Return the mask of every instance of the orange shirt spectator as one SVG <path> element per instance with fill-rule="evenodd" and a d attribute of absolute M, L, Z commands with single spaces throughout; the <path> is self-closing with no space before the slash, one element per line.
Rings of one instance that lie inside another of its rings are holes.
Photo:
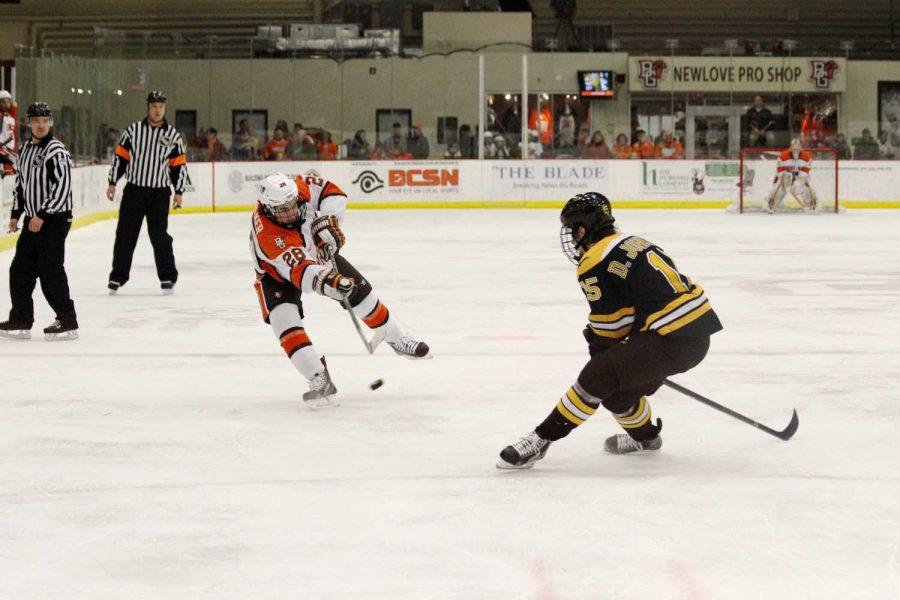
<path fill-rule="evenodd" d="M 655 149 L 655 158 L 664 159 L 684 159 L 684 148 L 678 141 L 673 139 L 672 131 L 665 130 L 659 143 Z"/>
<path fill-rule="evenodd" d="M 613 147 L 612 150 L 614 157 L 620 159 L 626 159 L 631 158 L 632 151 L 632 147 L 628 142 L 628 138 L 624 133 L 620 133 L 616 138 L 616 142 Z"/>
<path fill-rule="evenodd" d="M 646 133 L 642 130 L 637 130 L 635 133 L 635 141 L 632 145 L 632 158 L 638 158 L 647 159 L 654 158 L 655 154 L 655 149 L 652 141 Z"/>
<path fill-rule="evenodd" d="M 601 132 L 597 131 L 592 136 L 584 148 L 583 157 L 590 159 L 607 159 L 612 158 L 612 155 Z"/>
<path fill-rule="evenodd" d="M 274 132 L 274 138 L 267 143 L 263 149 L 263 155 L 265 160 L 283 160 L 286 158 L 285 151 L 289 141 L 286 139 L 285 132 L 280 129 L 276 129 Z"/>
<path fill-rule="evenodd" d="M 318 156 L 319 160 L 337 160 L 339 152 L 338 146 L 333 142 L 329 132 L 326 131 L 322 133 L 322 141 L 317 146 Z"/>

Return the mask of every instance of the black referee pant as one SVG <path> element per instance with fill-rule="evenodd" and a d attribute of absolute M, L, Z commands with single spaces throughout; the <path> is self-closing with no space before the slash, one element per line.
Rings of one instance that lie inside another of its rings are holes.
<path fill-rule="evenodd" d="M 74 304 L 70 296 L 67 275 L 64 268 L 65 250 L 65 241 L 71 227 L 72 217 L 70 213 L 52 214 L 46 219 L 40 231 L 36 233 L 27 229 L 32 217 L 26 217 L 16 247 L 16 252 L 10 267 L 10 292 L 12 303 L 10 314 L 10 321 L 15 324 L 20 324 L 25 328 L 30 328 L 34 321 L 34 310 L 32 296 L 36 284 L 36 280 L 40 278 L 41 289 L 48 303 L 54 311 L 58 320 L 65 326 L 78 327 Z"/>
<path fill-rule="evenodd" d="M 120 208 L 114 248 L 112 270 L 108 280 L 124 285 L 129 279 L 133 256 L 144 218 L 146 217 L 148 232 L 153 249 L 158 278 L 162 281 L 176 282 L 178 275 L 173 252 L 172 237 L 167 233 L 169 211 L 170 189 L 142 187 L 129 183 L 125 186 Z"/>

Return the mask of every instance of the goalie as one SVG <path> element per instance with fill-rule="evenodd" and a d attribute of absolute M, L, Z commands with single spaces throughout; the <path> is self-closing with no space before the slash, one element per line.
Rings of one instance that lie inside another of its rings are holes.
<path fill-rule="evenodd" d="M 809 181 L 809 176 L 811 169 L 811 158 L 810 153 L 802 148 L 801 141 L 796 138 L 791 141 L 789 149 L 782 152 L 779 158 L 775 177 L 773 182 L 775 186 L 767 196 L 764 209 L 768 213 L 774 213 L 776 208 L 780 205 L 786 194 L 790 193 L 797 201 L 804 211 L 815 211 L 818 205 L 817 196 Z"/>

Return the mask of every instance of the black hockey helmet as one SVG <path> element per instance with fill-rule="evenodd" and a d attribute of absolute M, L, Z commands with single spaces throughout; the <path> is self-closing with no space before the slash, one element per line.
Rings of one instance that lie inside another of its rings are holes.
<path fill-rule="evenodd" d="M 46 102 L 34 102 L 27 107 L 26 114 L 27 118 L 38 117 L 53 117 L 52 111 Z"/>
<path fill-rule="evenodd" d="M 159 103 L 157 102 L 165 103 L 167 102 L 167 98 L 164 92 L 159 90 L 152 90 L 148 95 L 146 101 L 148 103 Z"/>
<path fill-rule="evenodd" d="M 594 192 L 589 192 L 577 195 L 568 200 L 561 212 L 560 219 L 562 225 L 560 231 L 560 240 L 563 251 L 570 261 L 577 265 L 585 251 L 605 236 L 614 231 L 614 220 L 610 202 L 604 195 Z M 576 239 L 579 229 L 584 228 L 585 232 Z"/>

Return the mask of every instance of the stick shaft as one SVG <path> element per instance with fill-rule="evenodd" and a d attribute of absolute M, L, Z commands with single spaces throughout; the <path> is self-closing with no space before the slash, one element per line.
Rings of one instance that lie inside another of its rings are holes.
<path fill-rule="evenodd" d="M 777 431 L 762 424 L 731 409 L 703 396 L 687 388 L 669 380 L 665 380 L 663 384 L 687 396 L 713 408 L 736 419 L 753 426 L 762 431 L 786 441 L 792 437 L 798 428 L 799 420 L 795 409 L 791 421 L 785 429 L 781 431 Z"/>

